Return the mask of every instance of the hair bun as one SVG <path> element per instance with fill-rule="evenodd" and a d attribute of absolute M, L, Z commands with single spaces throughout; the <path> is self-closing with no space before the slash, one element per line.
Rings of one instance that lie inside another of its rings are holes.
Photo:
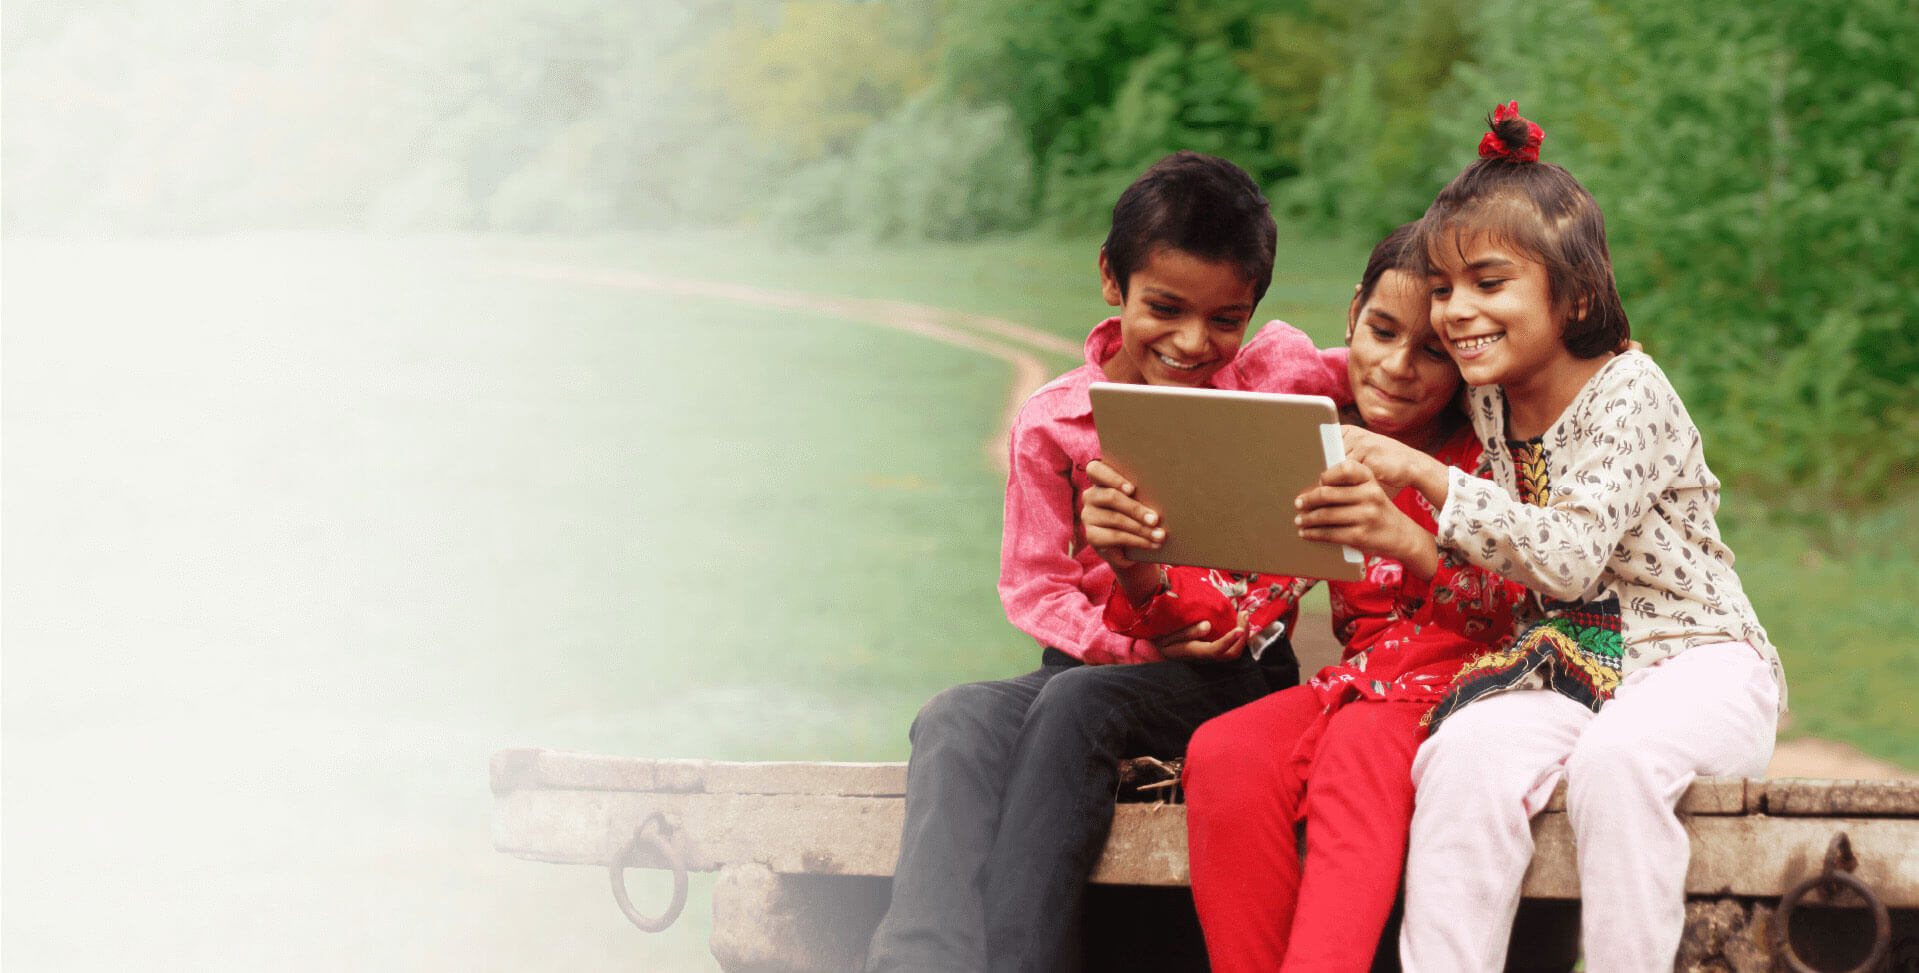
<path fill-rule="evenodd" d="M 1519 115 L 1516 100 L 1496 107 L 1486 120 L 1490 131 L 1483 136 L 1477 151 L 1481 159 L 1504 159 L 1510 161 L 1536 162 L 1539 158 L 1539 150 L 1545 136 L 1543 130 L 1537 125 Z"/>

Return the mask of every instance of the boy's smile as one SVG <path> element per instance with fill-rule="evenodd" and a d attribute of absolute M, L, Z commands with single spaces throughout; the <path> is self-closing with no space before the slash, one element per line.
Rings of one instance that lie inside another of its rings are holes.
<path fill-rule="evenodd" d="M 1190 386 L 1204 385 L 1237 354 L 1256 302 L 1253 285 L 1232 262 L 1208 260 L 1180 250 L 1162 249 L 1153 253 L 1132 274 L 1124 295 L 1102 252 L 1100 263 L 1104 296 L 1108 303 L 1120 308 L 1122 348 L 1103 365 L 1108 379 L 1117 382 Z"/>

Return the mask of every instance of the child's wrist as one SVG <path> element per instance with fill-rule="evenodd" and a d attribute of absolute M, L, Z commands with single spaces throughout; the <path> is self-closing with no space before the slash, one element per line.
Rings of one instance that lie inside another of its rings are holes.
<path fill-rule="evenodd" d="M 1169 579 L 1162 565 L 1134 562 L 1123 569 L 1116 569 L 1115 573 L 1121 590 L 1134 607 L 1142 607 L 1170 588 Z"/>
<path fill-rule="evenodd" d="M 1441 563 L 1441 559 L 1436 537 L 1415 525 L 1409 531 L 1400 560 L 1406 571 L 1422 581 L 1430 581 L 1436 573 Z"/>
<path fill-rule="evenodd" d="M 1450 467 L 1434 458 L 1429 457 L 1416 474 L 1414 485 L 1436 510 L 1443 507 L 1449 493 L 1450 483 Z"/>

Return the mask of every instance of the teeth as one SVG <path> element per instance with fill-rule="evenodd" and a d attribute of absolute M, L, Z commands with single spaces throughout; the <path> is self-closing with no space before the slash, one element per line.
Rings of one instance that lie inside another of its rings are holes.
<path fill-rule="evenodd" d="M 1504 334 L 1493 334 L 1454 343 L 1456 347 L 1463 351 L 1472 351 L 1485 347 L 1502 339 Z"/>
<path fill-rule="evenodd" d="M 1202 363 L 1196 362 L 1188 364 L 1184 364 L 1161 353 L 1155 352 L 1158 358 L 1167 366 L 1178 370 L 1195 370 L 1201 367 Z"/>

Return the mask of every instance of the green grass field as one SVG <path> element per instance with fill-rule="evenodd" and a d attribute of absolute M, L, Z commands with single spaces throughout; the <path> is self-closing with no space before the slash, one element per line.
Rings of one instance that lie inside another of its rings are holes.
<path fill-rule="evenodd" d="M 961 247 L 794 252 L 730 234 L 577 239 L 254 237 L 141 242 L 7 241 L 4 287 L 4 680 L 0 682 L 5 873 L 0 964 L 12 969 L 708 969 L 699 901 L 672 932 L 649 938 L 624 925 L 598 871 L 516 862 L 490 850 L 485 757 L 505 745 L 724 758 L 903 759 L 911 714 L 940 687 L 1023 671 L 1036 650 L 1003 621 L 994 589 L 1002 480 L 980 449 L 996 425 L 1010 371 L 996 359 L 868 324 L 711 299 L 529 278 L 510 269 L 525 262 L 633 270 L 825 295 L 905 300 L 1010 318 L 1077 340 L 1106 310 L 1095 291 L 1094 240 L 1021 239 Z M 1733 542 L 1754 600 L 1787 656 L 1798 732 L 1826 735 L 1919 767 L 1919 734 L 1904 707 L 1919 691 L 1913 506 L 1888 508 L 1843 550 L 1816 552 L 1729 499 Z M 1336 342 L 1363 243 L 1287 240 L 1263 312 Z"/>

